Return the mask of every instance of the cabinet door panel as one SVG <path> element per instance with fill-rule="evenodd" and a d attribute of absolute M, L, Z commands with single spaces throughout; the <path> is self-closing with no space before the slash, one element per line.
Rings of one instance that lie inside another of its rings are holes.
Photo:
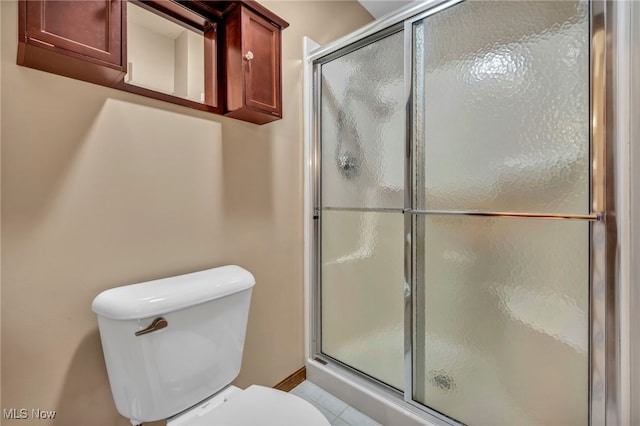
<path fill-rule="evenodd" d="M 122 31 L 121 18 L 121 0 L 95 0 L 79 1 L 57 0 L 32 0 L 27 2 L 26 30 L 28 39 L 41 42 L 53 48 L 61 48 L 103 62 L 117 66 L 122 65 L 121 50 L 121 35 Z"/>
<path fill-rule="evenodd" d="M 279 114 L 281 73 L 280 66 L 280 29 L 269 21 L 245 8 L 242 15 L 243 47 L 245 66 L 245 105 L 251 107 Z"/>

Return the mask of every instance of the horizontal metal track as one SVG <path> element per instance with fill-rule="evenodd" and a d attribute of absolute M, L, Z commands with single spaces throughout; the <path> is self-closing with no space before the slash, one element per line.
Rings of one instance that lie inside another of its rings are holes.
<path fill-rule="evenodd" d="M 469 211 L 453 211 L 431 210 L 419 210 L 405 209 L 405 213 L 420 215 L 455 215 L 472 216 L 495 217 L 527 218 L 550 219 L 566 219 L 577 220 L 600 221 L 602 218 L 601 214 L 597 213 L 593 213 L 584 215 L 576 214 L 562 214 L 540 213 L 527 213 L 505 212 L 491 212 Z"/>
<path fill-rule="evenodd" d="M 583 214 L 566 214 L 542 213 L 497 212 L 467 211 L 427 210 L 402 209 L 398 208 L 371 208 L 355 207 L 351 208 L 337 207 L 325 207 L 321 209 L 316 208 L 316 213 L 320 210 L 331 211 L 371 212 L 390 213 L 402 213 L 420 215 L 449 215 L 470 216 L 493 217 L 527 218 L 542 219 L 563 219 L 576 220 L 601 221 L 603 216 L 599 213 Z"/>

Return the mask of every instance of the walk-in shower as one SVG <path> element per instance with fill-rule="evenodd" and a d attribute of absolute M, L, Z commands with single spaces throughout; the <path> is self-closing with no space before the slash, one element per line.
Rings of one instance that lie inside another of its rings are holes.
<path fill-rule="evenodd" d="M 613 197 L 605 197 L 613 154 L 606 152 L 606 4 L 579 0 L 573 1 L 430 1 L 393 16 L 311 55 L 313 74 L 313 209 L 312 358 L 362 380 L 387 397 L 437 423 L 500 425 L 528 424 L 565 425 L 604 424 L 615 398 L 615 348 L 609 347 L 616 331 L 609 317 L 615 314 L 613 268 L 607 268 L 607 245 L 615 244 Z"/>

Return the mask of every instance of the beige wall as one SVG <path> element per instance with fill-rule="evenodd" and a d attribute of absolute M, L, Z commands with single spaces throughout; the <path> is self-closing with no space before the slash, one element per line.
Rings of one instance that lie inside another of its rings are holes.
<path fill-rule="evenodd" d="M 17 38 L 17 7 L 14 1 L 2 1 L 1 135 L 2 149 L 2 340 L 1 344 L 2 408 L 37 408 L 57 411 L 56 425 L 125 425 L 129 423 L 116 413 L 110 394 L 95 317 L 90 308 L 92 300 L 102 289 L 232 263 L 241 265 L 253 272 L 257 280 L 252 302 L 242 371 L 236 383 L 243 387 L 251 383 L 273 385 L 304 364 L 303 320 L 302 143 L 302 37 L 306 35 L 323 44 L 368 23 L 372 18 L 355 2 L 263 2 L 266 6 L 292 24 L 283 34 L 284 119 L 263 127 L 200 112 L 15 65 Z M 27 423 L 2 421 L 6 425 Z"/>

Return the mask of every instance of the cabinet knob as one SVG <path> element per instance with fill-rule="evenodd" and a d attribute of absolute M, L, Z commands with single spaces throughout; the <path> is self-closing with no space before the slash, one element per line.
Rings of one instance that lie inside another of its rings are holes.
<path fill-rule="evenodd" d="M 248 51 L 244 56 L 245 59 L 249 61 L 250 61 L 254 58 L 254 54 L 250 51 Z"/>

